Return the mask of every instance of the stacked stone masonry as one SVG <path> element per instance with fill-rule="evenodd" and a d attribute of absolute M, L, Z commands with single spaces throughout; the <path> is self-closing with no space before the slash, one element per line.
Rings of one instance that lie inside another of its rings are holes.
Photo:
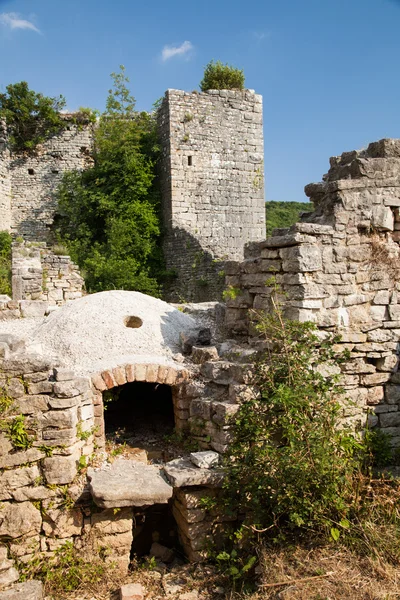
<path fill-rule="evenodd" d="M 169 288 L 169 299 L 175 301 L 201 301 L 218 298 L 223 288 L 223 264 L 225 260 L 241 260 L 243 256 L 243 245 L 247 242 L 261 240 L 265 237 L 265 224 L 262 110 L 262 97 L 251 91 L 213 90 L 203 93 L 168 90 L 161 106 L 158 123 L 162 150 L 161 173 L 163 216 L 165 229 L 164 248 L 168 268 L 176 272 L 176 278 Z"/>
<path fill-rule="evenodd" d="M 13 300 L 17 301 L 24 300 L 25 309 L 29 306 L 33 312 L 37 311 L 42 312 L 39 303 L 37 306 L 30 301 L 40 301 L 47 305 L 42 304 L 45 313 L 48 307 L 61 305 L 67 301 L 82 297 L 84 285 L 84 281 L 79 272 L 78 266 L 73 263 L 68 255 L 55 254 L 51 249 L 46 247 L 46 242 L 15 242 L 12 249 L 12 280 Z M 32 314 L 31 316 L 39 316 L 39 314 Z"/>
<path fill-rule="evenodd" d="M 160 172 L 164 229 L 164 249 L 167 266 L 175 275 L 169 288 L 169 299 L 177 301 L 202 301 L 214 299 L 221 295 L 224 283 L 223 264 L 225 260 L 242 260 L 244 243 L 263 239 L 265 228 L 263 169 L 262 98 L 252 91 L 211 90 L 205 93 L 188 93 L 176 90 L 168 90 L 159 112 L 158 126 L 162 153 Z M 52 137 L 40 146 L 35 155 L 10 155 L 4 122 L 0 127 L 0 230 L 8 230 L 15 236 L 20 235 L 26 240 L 52 242 L 52 226 L 57 210 L 56 192 L 65 171 L 79 171 L 91 164 L 93 130 L 91 125 L 75 124 L 73 115 L 64 115 L 68 125 L 60 134 Z"/>
<path fill-rule="evenodd" d="M 0 176 L 3 169 L 7 170 L 11 188 L 11 201 L 9 205 L 9 211 L 1 211 L 0 224 L 0 230 L 11 230 L 12 234 L 23 236 L 25 240 L 37 241 L 48 241 L 51 237 L 51 228 L 57 208 L 56 191 L 62 180 L 63 172 L 81 170 L 91 163 L 91 152 L 93 136 L 93 130 L 91 125 L 74 123 L 73 116 L 65 115 L 67 126 L 61 133 L 52 137 L 41 145 L 35 155 L 15 155 L 7 153 L 0 154 Z"/>
<path fill-rule="evenodd" d="M 11 177 L 9 168 L 10 160 L 10 154 L 7 142 L 7 130 L 5 121 L 0 120 L 0 231 L 5 230 L 9 231 L 11 227 Z"/>
<path fill-rule="evenodd" d="M 237 409 L 248 373 L 248 366 L 221 360 L 216 347 L 185 347 L 189 355 L 184 364 L 171 365 L 142 363 L 123 365 L 85 377 L 78 377 L 70 370 L 59 368 L 43 357 L 27 351 L 22 340 L 11 334 L 0 334 L 0 364 L 3 395 L 13 403 L 2 413 L 2 419 L 11 424 L 16 419 L 21 419 L 30 442 L 24 448 L 18 447 L 3 426 L 0 435 L 0 553 L 3 561 L 0 565 L 0 588 L 13 583 L 19 577 L 12 559 L 24 563 L 41 553 L 51 553 L 68 541 L 76 547 L 107 548 L 108 558 L 126 569 L 129 563 L 137 509 L 122 502 L 112 505 L 123 507 L 118 510 L 92 506 L 97 499 L 87 481 L 86 465 L 101 460 L 105 440 L 103 393 L 116 387 L 135 381 L 170 385 L 172 389 L 176 429 L 186 430 L 205 448 L 225 449 L 228 439 L 226 419 Z M 200 509 L 200 497 L 215 496 L 222 482 L 222 472 L 197 467 L 185 458 L 172 461 L 165 466 L 165 476 L 171 486 L 172 508 L 177 524 L 180 539 L 188 558 L 193 561 L 201 560 L 210 538 L 217 539 L 233 517 Z"/>
<path fill-rule="evenodd" d="M 359 152 L 347 152 L 331 159 L 331 168 L 322 183 L 306 185 L 306 192 L 314 204 L 316 210 L 303 221 L 286 230 L 275 230 L 272 237 L 261 243 L 248 246 L 246 258 L 241 264 L 233 262 L 226 266 L 226 284 L 233 294 L 227 304 L 226 324 L 231 333 L 258 345 L 249 318 L 249 310 L 269 310 L 272 288 L 265 283 L 273 275 L 284 293 L 282 301 L 286 316 L 295 320 L 315 322 L 322 331 L 337 331 L 342 335 L 341 347 L 350 350 L 350 360 L 344 364 L 342 380 L 348 397 L 355 402 L 346 415 L 351 422 L 364 424 L 367 414 L 370 426 L 377 426 L 390 435 L 393 444 L 400 445 L 400 375 L 398 368 L 400 329 L 400 272 L 399 268 L 400 240 L 400 140 L 384 140 L 369 145 L 367 149 Z"/>

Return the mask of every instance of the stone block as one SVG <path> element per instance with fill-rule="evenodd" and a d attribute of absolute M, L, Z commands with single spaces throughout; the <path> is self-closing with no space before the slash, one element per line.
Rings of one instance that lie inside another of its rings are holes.
<path fill-rule="evenodd" d="M 385 394 L 387 403 L 390 404 L 394 404 L 400 402 L 400 385 L 387 385 L 385 389 Z"/>
<path fill-rule="evenodd" d="M 112 372 L 115 380 L 118 386 L 119 386 L 123 385 L 127 383 L 126 373 L 126 369 L 125 366 L 121 366 L 113 369 Z"/>
<path fill-rule="evenodd" d="M 92 376 L 92 381 L 93 385 L 98 391 L 102 392 L 108 389 L 106 382 L 100 374 L 97 374 Z"/>
<path fill-rule="evenodd" d="M 84 393 L 90 389 L 90 383 L 88 379 L 84 377 L 79 377 L 72 380 L 58 382 L 54 384 L 54 395 L 57 397 L 66 398 L 70 398 Z"/>
<path fill-rule="evenodd" d="M 372 214 L 371 223 L 373 227 L 379 230 L 386 231 L 394 231 L 394 216 L 393 212 L 390 207 L 382 206 L 374 206 L 372 210 Z"/>
<path fill-rule="evenodd" d="M 60 456 L 44 458 L 43 463 L 43 469 L 44 475 L 48 484 L 60 484 L 62 485 L 70 483 L 74 480 L 77 474 L 77 456 L 68 456 L 64 457 Z"/>
<path fill-rule="evenodd" d="M 194 363 L 199 364 L 203 364 L 204 362 L 218 360 L 219 356 L 216 347 L 212 346 L 205 347 L 201 347 L 193 346 L 192 353 L 191 357 Z"/>
<path fill-rule="evenodd" d="M 205 486 L 214 487 L 221 487 L 223 480 L 223 472 L 217 469 L 201 469 L 194 466 L 190 460 L 184 458 L 180 458 L 169 462 L 164 467 L 164 471 L 168 480 L 173 487 Z"/>
<path fill-rule="evenodd" d="M 12 492 L 17 489 L 26 486 L 34 484 L 39 479 L 41 474 L 37 466 L 36 466 L 6 470 L 0 473 L 0 500 L 8 500 L 12 498 Z"/>
<path fill-rule="evenodd" d="M 76 535 L 78 536 L 82 534 L 83 522 L 83 514 L 81 509 L 66 510 L 64 506 L 57 509 L 47 509 L 43 518 L 43 531 L 47 537 L 68 538 Z"/>
<path fill-rule="evenodd" d="M 120 597 L 119 595 L 120 600 L 144 600 L 145 596 L 145 592 L 142 585 L 138 583 L 131 583 L 123 585 L 120 589 Z"/>
<path fill-rule="evenodd" d="M 155 504 L 166 504 L 172 495 L 172 488 L 163 478 L 159 467 L 155 465 L 147 465 L 132 460 L 118 459 L 110 467 L 98 470 L 89 469 L 87 474 L 90 484 L 90 491 L 96 504 L 103 508 L 150 505 Z"/>
<path fill-rule="evenodd" d="M 72 380 L 76 376 L 73 370 L 65 368 L 54 368 L 53 372 L 54 374 L 55 380 L 58 382 L 64 381 L 68 381 Z"/>
<path fill-rule="evenodd" d="M 203 451 L 201 452 L 194 452 L 190 453 L 190 459 L 193 464 L 198 467 L 204 469 L 210 469 L 217 466 L 219 463 L 219 455 L 217 452 L 209 451 Z"/>
<path fill-rule="evenodd" d="M 312 245 L 308 246 L 304 245 L 305 246 L 298 246 L 280 249 L 280 255 L 282 259 L 282 267 L 285 272 L 291 272 L 298 273 L 319 271 L 322 270 L 322 258 L 320 249 L 316 246 Z"/>
<path fill-rule="evenodd" d="M 76 425 L 78 420 L 76 407 L 72 407 L 64 410 L 50 410 L 44 413 L 37 415 L 37 419 L 39 424 L 41 428 L 73 429 Z"/>
<path fill-rule="evenodd" d="M 37 534 L 40 532 L 42 521 L 41 513 L 29 502 L 16 503 L 4 502 L 0 513 L 0 539 L 15 539 L 24 536 Z"/>
<path fill-rule="evenodd" d="M 20 308 L 22 317 L 27 318 L 37 318 L 44 317 L 48 309 L 48 302 L 36 301 L 25 300 L 21 300 L 20 304 Z"/>

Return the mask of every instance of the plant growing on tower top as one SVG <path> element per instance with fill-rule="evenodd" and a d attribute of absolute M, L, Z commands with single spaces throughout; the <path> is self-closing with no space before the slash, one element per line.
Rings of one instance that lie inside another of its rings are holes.
<path fill-rule="evenodd" d="M 244 71 L 227 64 L 223 64 L 220 60 L 215 62 L 212 59 L 205 67 L 203 78 L 200 84 L 201 91 L 206 91 L 211 89 L 215 89 L 219 90 L 224 89 L 233 89 L 240 90 L 244 89 L 245 76 L 244 75 Z"/>

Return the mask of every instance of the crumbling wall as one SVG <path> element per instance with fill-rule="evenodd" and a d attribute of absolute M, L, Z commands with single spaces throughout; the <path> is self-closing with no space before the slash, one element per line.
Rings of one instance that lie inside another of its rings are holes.
<path fill-rule="evenodd" d="M 91 163 L 91 152 L 93 133 L 93 126 L 85 123 L 76 124 L 73 120 L 73 115 L 65 115 L 68 124 L 62 132 L 48 139 L 39 147 L 34 155 L 11 156 L 9 173 L 11 181 L 12 194 L 11 221 L 10 225 L 11 233 L 23 236 L 26 240 L 37 241 L 48 241 L 51 237 L 50 228 L 53 222 L 57 206 L 55 193 L 62 180 L 63 173 L 67 171 L 81 170 Z"/>
<path fill-rule="evenodd" d="M 263 162 L 262 98 L 251 91 L 213 90 L 203 93 L 168 90 L 159 111 L 159 132 L 162 149 L 161 178 L 164 230 L 164 250 L 167 267 L 175 271 L 177 276 L 169 288 L 169 299 L 175 301 L 202 301 L 219 298 L 223 287 L 223 261 L 228 260 L 241 260 L 243 256 L 243 245 L 247 242 L 264 239 L 265 233 L 265 218 Z"/>
<path fill-rule="evenodd" d="M 21 242 L 13 243 L 12 254 L 12 282 L 13 300 L 20 301 L 42 301 L 47 305 L 43 312 L 44 315 L 48 306 L 62 305 L 67 301 L 82 297 L 84 285 L 84 281 L 80 274 L 78 266 L 73 263 L 68 255 L 55 255 L 51 248 L 47 248 L 45 242 Z M 32 307 L 34 314 L 22 316 L 39 316 L 40 308 L 28 302 L 23 302 L 25 313 L 28 306 Z"/>
<path fill-rule="evenodd" d="M 7 143 L 7 133 L 5 121 L 0 120 L 0 231 L 9 231 L 11 226 L 11 181 L 9 168 L 10 162 L 10 155 Z"/>
<path fill-rule="evenodd" d="M 247 248 L 246 260 L 239 264 L 233 262 L 226 266 L 226 282 L 231 293 L 226 312 L 226 323 L 231 333 L 257 343 L 249 321 L 249 309 L 270 309 L 271 286 L 265 284 L 272 274 L 286 296 L 282 298 L 286 316 L 292 319 L 315 322 L 321 330 L 338 331 L 342 337 L 342 346 L 350 351 L 350 360 L 343 365 L 343 382 L 347 396 L 355 402 L 347 417 L 354 422 L 364 423 L 367 412 L 371 426 L 377 426 L 390 435 L 394 444 L 400 444 L 400 376 L 398 372 L 398 347 L 400 336 L 399 269 L 400 245 L 400 140 L 382 140 L 359 152 L 348 152 L 331 159 L 331 168 L 321 183 L 306 185 L 306 193 L 314 203 L 315 212 L 306 216 L 307 222 L 298 223 L 289 229 L 275 231 L 271 238 Z"/>

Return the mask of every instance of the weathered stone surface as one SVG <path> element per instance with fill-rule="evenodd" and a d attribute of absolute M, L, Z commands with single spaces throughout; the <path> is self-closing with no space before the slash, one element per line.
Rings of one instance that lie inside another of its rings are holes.
<path fill-rule="evenodd" d="M 97 536 L 102 537 L 107 535 L 111 536 L 112 535 L 124 533 L 132 531 L 133 509 L 130 507 L 126 507 L 120 509 L 116 514 L 113 509 L 107 509 L 97 513 L 93 513 L 91 516 L 91 525 Z"/>
<path fill-rule="evenodd" d="M 43 530 L 47 537 L 69 538 L 75 535 L 81 535 L 83 526 L 83 512 L 79 509 L 68 510 L 62 507 L 60 509 L 46 510 L 43 521 Z"/>
<path fill-rule="evenodd" d="M 386 231 L 393 231 L 394 227 L 394 222 L 393 211 L 389 207 L 381 206 L 375 206 L 372 211 L 372 217 L 371 222 L 374 228 Z"/>
<path fill-rule="evenodd" d="M 48 484 L 67 484 L 72 482 L 76 476 L 77 472 L 77 458 L 74 454 L 73 456 L 55 456 L 43 459 L 43 469 L 44 475 Z"/>
<path fill-rule="evenodd" d="M 280 252 L 282 259 L 282 267 L 285 272 L 310 272 L 322 270 L 322 260 L 320 250 L 315 246 L 297 246 L 295 247 L 283 248 Z"/>
<path fill-rule="evenodd" d="M 33 484 L 40 478 L 40 472 L 37 466 L 36 466 L 15 469 L 7 470 L 0 473 L 0 500 L 8 500 L 12 498 L 12 492 L 19 488 Z"/>
<path fill-rule="evenodd" d="M 190 460 L 196 467 L 204 469 L 210 469 L 218 465 L 219 461 L 219 455 L 217 452 L 207 451 L 201 452 L 194 452 L 190 454 Z"/>
<path fill-rule="evenodd" d="M 142 585 L 138 583 L 130 583 L 123 585 L 120 589 L 120 600 L 144 600 L 145 592 Z"/>
<path fill-rule="evenodd" d="M 202 469 L 194 466 L 190 460 L 183 458 L 178 458 L 167 463 L 164 467 L 164 471 L 168 479 L 173 487 L 186 487 L 203 485 L 207 487 L 221 487 L 223 480 L 223 473 L 221 470 L 213 469 Z"/>
<path fill-rule="evenodd" d="M 32 535 L 40 531 L 42 520 L 40 512 L 29 502 L 16 503 L 4 502 L 0 514 L 0 538 L 18 538 L 25 535 Z"/>
<path fill-rule="evenodd" d="M 216 347 L 212 346 L 208 347 L 203 347 L 193 346 L 192 351 L 192 359 L 194 363 L 201 364 L 207 361 L 218 360 L 219 356 Z"/>
<path fill-rule="evenodd" d="M 134 461 L 123 459 L 118 459 L 111 465 L 100 470 L 88 469 L 88 475 L 91 493 L 95 502 L 98 506 L 106 508 L 130 506 L 140 506 L 167 503 L 172 494 L 172 489 L 162 476 L 160 469 L 154 465 L 147 465 Z"/>
<path fill-rule="evenodd" d="M 22 317 L 33 318 L 38 318 L 43 317 L 46 313 L 48 309 L 48 304 L 49 303 L 45 302 L 26 300 L 22 300 L 20 304 L 21 311 Z"/>
<path fill-rule="evenodd" d="M 1 592 L 1 600 L 43 600 L 43 586 L 41 581 L 32 580 L 21 583 L 18 583 L 14 585 L 12 589 L 5 591 Z"/>

